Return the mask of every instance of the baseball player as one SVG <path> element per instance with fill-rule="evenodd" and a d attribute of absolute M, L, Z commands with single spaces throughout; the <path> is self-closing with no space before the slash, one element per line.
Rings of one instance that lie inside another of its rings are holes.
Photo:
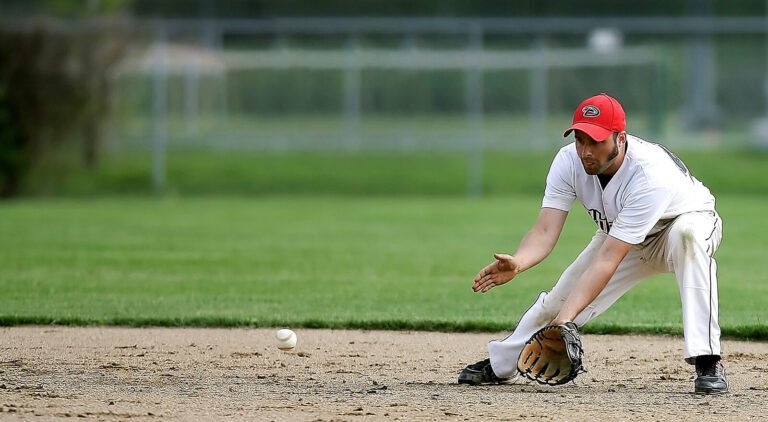
<path fill-rule="evenodd" d="M 526 341 L 539 329 L 549 324 L 572 322 L 580 327 L 605 311 L 626 292 L 642 280 L 654 274 L 668 272 L 675 273 L 681 295 L 684 336 L 684 359 L 696 367 L 695 392 L 708 394 L 727 393 L 729 388 L 721 360 L 716 263 L 714 256 L 722 237 L 722 222 L 715 208 L 715 199 L 707 188 L 691 174 L 683 162 L 663 146 L 643 140 L 626 132 L 625 113 L 620 103 L 609 95 L 600 94 L 584 100 L 575 111 L 572 124 L 564 133 L 564 137 L 574 133 L 574 141 L 560 149 L 551 163 L 539 217 L 513 254 L 494 254 L 495 260 L 480 271 L 474 279 L 473 291 L 484 293 L 507 282 L 542 261 L 553 250 L 574 201 L 578 200 L 595 222 L 598 229 L 589 244 L 563 273 L 551 291 L 541 293 L 533 305 L 523 315 L 513 333 L 505 339 L 488 343 L 489 358 L 466 367 L 459 375 L 458 383 L 477 384 L 501 383 L 517 376 L 517 360 Z"/>

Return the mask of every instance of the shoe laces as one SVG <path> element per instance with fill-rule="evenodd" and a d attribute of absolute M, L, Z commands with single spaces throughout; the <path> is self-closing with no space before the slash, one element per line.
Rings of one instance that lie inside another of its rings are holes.
<path fill-rule="evenodd" d="M 486 366 L 490 365 L 490 358 L 483 360 L 469 366 L 471 369 L 480 371 L 484 369 Z"/>
<path fill-rule="evenodd" d="M 699 363 L 697 360 L 696 368 L 698 375 L 701 376 L 718 377 L 723 375 L 724 368 L 720 360 Z"/>

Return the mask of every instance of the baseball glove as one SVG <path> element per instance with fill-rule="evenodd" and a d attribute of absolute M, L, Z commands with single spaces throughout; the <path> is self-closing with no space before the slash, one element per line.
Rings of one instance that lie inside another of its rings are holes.
<path fill-rule="evenodd" d="M 542 384 L 551 385 L 560 385 L 573 380 L 579 374 L 587 371 L 582 367 L 583 351 L 577 325 L 572 322 L 567 322 L 559 325 L 549 325 L 536 332 L 526 343 L 518 359 L 518 371 L 527 378 Z"/>

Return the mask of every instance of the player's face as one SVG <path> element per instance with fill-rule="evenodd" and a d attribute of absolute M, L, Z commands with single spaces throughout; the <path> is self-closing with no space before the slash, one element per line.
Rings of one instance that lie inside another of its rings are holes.
<path fill-rule="evenodd" d="M 575 141 L 576 149 L 586 173 L 590 175 L 607 174 L 613 174 L 618 168 L 620 163 L 616 163 L 620 152 L 618 143 L 613 134 L 604 140 L 596 141 L 584 132 L 576 129 L 575 134 Z M 619 137 L 624 136 L 621 133 Z"/>

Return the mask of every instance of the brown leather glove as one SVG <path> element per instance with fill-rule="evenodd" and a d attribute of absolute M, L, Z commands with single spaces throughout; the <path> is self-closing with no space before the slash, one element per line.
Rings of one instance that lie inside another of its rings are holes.
<path fill-rule="evenodd" d="M 558 325 L 549 325 L 536 332 L 526 343 L 518 359 L 518 371 L 527 378 L 542 384 L 553 385 L 559 385 L 574 380 L 579 373 L 586 372 L 582 365 L 583 351 L 578 328 L 572 321 Z"/>

